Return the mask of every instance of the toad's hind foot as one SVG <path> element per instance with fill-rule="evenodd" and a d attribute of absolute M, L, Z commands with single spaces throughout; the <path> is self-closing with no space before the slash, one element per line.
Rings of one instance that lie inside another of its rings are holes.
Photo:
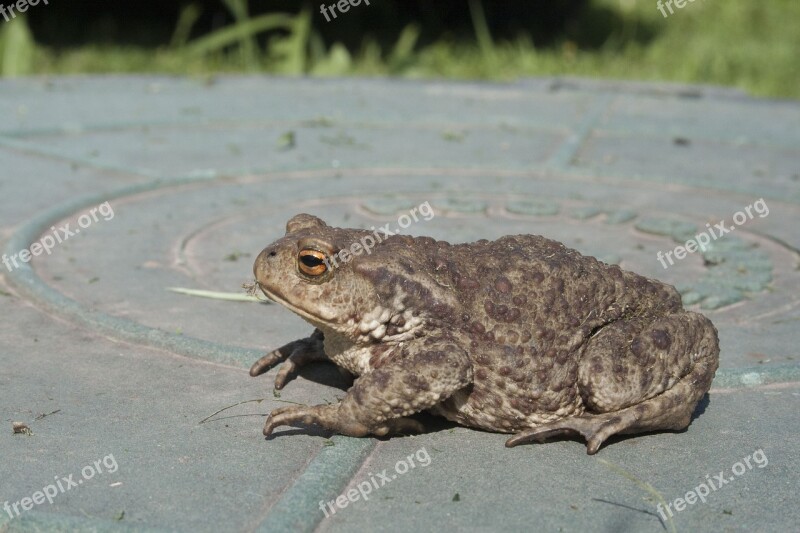
<path fill-rule="evenodd" d="M 587 453 L 591 455 L 595 454 L 604 441 L 611 436 L 629 427 L 629 423 L 620 416 L 596 416 L 592 415 L 566 419 L 548 423 L 532 429 L 524 430 L 507 440 L 506 447 L 512 447 L 534 441 L 541 442 L 548 438 L 563 436 L 580 435 L 587 440 Z"/>
<path fill-rule="evenodd" d="M 681 430 L 689 425 L 696 405 L 709 389 L 718 365 L 719 347 L 716 329 L 704 316 L 687 312 L 664 318 L 655 325 L 645 325 L 646 335 L 633 338 L 640 341 L 626 352 L 619 352 L 620 338 L 636 332 L 637 322 L 622 322 L 600 333 L 592 340 L 590 362 L 600 363 L 600 370 L 588 364 L 582 367 L 581 394 L 585 398 L 591 411 L 581 416 L 559 420 L 523 431 L 506 441 L 507 447 L 557 436 L 580 434 L 586 439 L 588 455 L 596 453 L 605 440 L 617 433 L 636 433 L 661 430 Z M 622 360 L 629 368 L 639 364 L 640 380 L 620 379 L 615 366 L 602 365 L 603 361 L 615 361 L 619 367 Z M 671 358 L 683 377 L 672 385 L 673 375 L 661 369 L 661 379 L 653 378 L 659 368 L 652 361 L 663 361 Z M 603 369 L 612 373 L 602 374 Z M 659 349 L 659 343 L 667 347 Z M 637 397 L 645 399 L 636 402 Z"/>
<path fill-rule="evenodd" d="M 506 443 L 507 447 L 558 436 L 580 434 L 587 440 L 587 454 L 595 454 L 606 439 L 617 433 L 637 433 L 660 430 L 681 430 L 689 425 L 697 403 L 708 389 L 717 367 L 717 351 L 700 352 L 707 355 L 697 357 L 692 371 L 681 379 L 674 387 L 657 396 L 633 406 L 606 413 L 586 414 L 582 416 L 555 421 L 523 431 L 509 439 Z"/>

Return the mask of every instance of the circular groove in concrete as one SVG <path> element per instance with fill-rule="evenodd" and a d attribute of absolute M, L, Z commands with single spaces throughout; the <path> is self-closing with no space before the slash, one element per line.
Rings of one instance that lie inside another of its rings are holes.
<path fill-rule="evenodd" d="M 95 311 L 68 297 L 44 283 L 28 263 L 22 263 L 20 267 L 7 275 L 7 279 L 21 294 L 49 312 L 78 323 L 116 339 L 166 350 L 182 355 L 237 366 L 244 366 L 262 355 L 261 351 L 225 346 L 204 340 L 170 333 L 141 325 L 133 321 Z M 10 238 L 5 251 L 10 255 L 29 248 L 50 226 L 80 210 L 107 201 L 130 195 L 202 181 L 203 177 L 168 180 L 159 180 L 137 185 L 124 187 L 108 193 L 88 196 L 68 201 L 40 214 L 25 224 Z"/>
<path fill-rule="evenodd" d="M 24 296 L 50 312 L 98 331 L 112 338 L 166 350 L 178 354 L 232 366 L 245 367 L 262 354 L 261 350 L 226 345 L 186 335 L 176 334 L 143 325 L 138 322 L 95 310 L 65 295 L 44 282 L 29 264 L 22 264 L 20 268 L 12 272 L 7 276 L 11 284 Z M 166 180 L 159 180 L 137 185 L 124 187 L 108 193 L 92 195 L 68 201 L 41 214 L 24 224 L 11 238 L 6 247 L 6 253 L 11 254 L 26 248 L 53 224 L 85 208 L 107 201 L 153 191 L 166 190 L 189 184 L 204 183 L 214 187 L 220 185 L 224 180 L 197 177 Z M 727 388 L 755 386 L 796 380 L 800 378 L 800 365 L 786 364 L 767 367 L 753 366 L 721 369 L 717 374 L 714 386 Z M 455 200 L 454 209 L 465 209 L 464 205 Z M 370 209 L 368 200 L 360 209 Z M 281 177 L 276 175 L 267 177 L 268 181 Z"/>

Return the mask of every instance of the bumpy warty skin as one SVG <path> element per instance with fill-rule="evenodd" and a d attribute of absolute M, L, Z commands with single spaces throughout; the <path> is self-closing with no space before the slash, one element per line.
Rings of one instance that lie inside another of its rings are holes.
<path fill-rule="evenodd" d="M 346 433 L 365 434 L 397 430 L 390 422 L 424 409 L 470 427 L 500 432 L 529 433 L 532 439 L 577 431 L 595 443 L 594 450 L 611 434 L 687 427 L 697 401 L 707 392 L 718 364 L 717 331 L 704 316 L 683 310 L 679 293 L 671 286 L 604 263 L 541 236 L 519 235 L 455 245 L 425 237 L 392 236 L 348 262 L 337 261 L 321 276 L 307 276 L 298 268 L 298 253 L 309 248 L 331 257 L 373 233 L 361 230 L 333 228 L 311 215 L 298 215 L 288 222 L 286 235 L 262 251 L 254 265 L 256 280 L 265 294 L 303 317 L 322 333 L 324 356 L 360 378 L 337 410 L 273 420 L 274 425 L 299 421 L 317 423 Z"/>

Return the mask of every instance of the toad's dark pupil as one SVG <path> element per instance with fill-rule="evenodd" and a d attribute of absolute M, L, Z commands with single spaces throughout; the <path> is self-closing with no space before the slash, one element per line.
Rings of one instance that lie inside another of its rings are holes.
<path fill-rule="evenodd" d="M 317 256 L 311 255 L 301 255 L 301 260 L 306 267 L 313 268 L 323 264 L 323 260 Z"/>

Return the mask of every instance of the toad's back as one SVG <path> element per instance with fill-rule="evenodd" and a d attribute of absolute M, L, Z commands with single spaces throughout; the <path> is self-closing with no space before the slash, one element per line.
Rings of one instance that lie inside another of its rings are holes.
<path fill-rule="evenodd" d="M 450 278 L 442 281 L 450 284 L 463 308 L 470 316 L 473 329 L 490 330 L 499 325 L 538 325 L 570 330 L 581 328 L 589 332 L 600 324 L 627 314 L 658 316 L 681 308 L 680 296 L 673 287 L 622 269 L 615 265 L 608 265 L 552 240 L 533 235 L 505 236 L 495 241 L 482 241 L 437 249 L 436 259 L 439 263 L 438 274 Z"/>

